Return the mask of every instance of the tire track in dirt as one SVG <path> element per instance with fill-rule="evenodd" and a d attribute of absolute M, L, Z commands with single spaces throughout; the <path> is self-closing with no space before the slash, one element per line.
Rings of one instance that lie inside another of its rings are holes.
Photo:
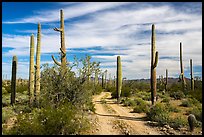
<path fill-rule="evenodd" d="M 98 117 L 98 121 L 100 126 L 99 132 L 97 132 L 101 135 L 110 134 L 108 135 L 125 134 L 124 132 L 121 132 L 121 127 L 126 128 L 128 128 L 124 130 L 129 132 L 128 133 L 128 134 L 135 135 L 160 135 L 161 133 L 154 128 L 149 126 L 145 125 L 145 121 L 142 119 L 144 116 L 144 115 L 137 113 L 130 113 L 130 109 L 129 109 L 118 104 L 116 104 L 116 99 L 111 99 L 111 93 L 109 92 L 102 92 L 101 94 L 95 97 L 93 101 L 94 101 L 96 110 L 96 113 Z M 104 104 L 101 103 L 101 98 L 102 98 L 105 97 L 106 102 L 105 104 L 107 107 L 104 107 Z M 105 109 L 110 108 L 116 113 L 107 113 L 109 112 Z M 116 126 L 115 123 L 117 123 L 121 124 L 120 126 Z M 116 127 L 117 127 L 117 129 L 113 128 Z"/>
<path fill-rule="evenodd" d="M 93 100 L 95 105 L 96 110 L 95 112 L 97 115 L 98 122 L 99 124 L 98 129 L 95 133 L 95 134 L 100 135 L 117 135 L 121 134 L 121 132 L 115 128 L 114 123 L 113 125 L 114 117 L 108 117 L 103 115 L 108 115 L 110 114 L 106 109 L 104 106 L 104 104 L 102 104 L 101 99 L 107 94 L 103 92 L 103 93 L 97 96 L 95 96 Z"/>

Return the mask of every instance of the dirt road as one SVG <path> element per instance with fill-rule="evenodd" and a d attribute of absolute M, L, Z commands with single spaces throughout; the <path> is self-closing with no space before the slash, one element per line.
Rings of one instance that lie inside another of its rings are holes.
<path fill-rule="evenodd" d="M 108 92 L 103 92 L 99 95 L 94 96 L 93 100 L 95 105 L 96 111 L 97 123 L 98 123 L 96 132 L 92 133 L 94 134 L 101 135 L 120 135 L 124 134 L 133 135 L 160 135 L 161 133 L 155 128 L 149 126 L 145 124 L 147 122 L 142 119 L 144 118 L 144 114 L 132 113 L 129 112 L 132 111 L 128 108 L 116 103 L 116 99 L 111 99 L 111 94 Z"/>

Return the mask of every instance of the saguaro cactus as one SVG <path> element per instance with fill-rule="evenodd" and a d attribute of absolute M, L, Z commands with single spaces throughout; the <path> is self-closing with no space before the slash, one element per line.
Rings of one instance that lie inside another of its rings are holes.
<path fill-rule="evenodd" d="M 167 91 L 168 78 L 168 69 L 166 69 L 166 76 L 165 87 L 165 91 Z"/>
<path fill-rule="evenodd" d="M 104 73 L 102 71 L 102 88 L 104 88 Z"/>
<path fill-rule="evenodd" d="M 11 105 L 15 104 L 16 89 L 16 80 L 17 66 L 17 56 L 13 56 L 12 66 L 12 70 L 11 85 Z"/>
<path fill-rule="evenodd" d="M 61 55 L 61 63 L 57 62 L 52 54 L 52 58 L 55 63 L 63 68 L 65 68 L 67 63 L 66 60 L 66 49 L 65 44 L 64 29 L 64 21 L 63 10 L 60 10 L 60 21 L 61 25 L 60 28 L 54 28 L 54 30 L 60 32 L 61 42 L 61 49 L 60 47 Z"/>
<path fill-rule="evenodd" d="M 156 89 L 157 91 L 156 86 L 156 81 L 157 83 L 156 76 L 156 68 L 158 61 L 158 52 L 156 50 L 155 37 L 156 39 L 155 32 L 155 26 L 153 23 L 152 28 L 152 32 L 151 47 L 151 83 L 150 81 L 151 89 L 151 98 L 152 104 L 153 106 L 155 101 L 156 103 Z"/>
<path fill-rule="evenodd" d="M 190 68 L 191 82 L 191 90 L 194 91 L 194 83 L 193 70 L 192 59 L 190 59 Z"/>
<path fill-rule="evenodd" d="M 104 73 L 105 77 L 104 86 L 106 89 L 107 85 L 107 70 L 105 70 Z"/>
<path fill-rule="evenodd" d="M 117 96 L 117 100 L 119 104 L 119 102 L 120 97 L 122 86 L 122 69 L 121 60 L 120 56 L 117 56 L 117 80 L 116 84 Z"/>
<path fill-rule="evenodd" d="M 180 41 L 180 65 L 181 71 L 180 78 L 182 82 L 183 93 L 184 92 L 185 94 L 186 88 L 186 83 L 184 75 L 183 65 L 182 58 L 182 44 Z"/>
<path fill-rule="evenodd" d="M 34 36 L 32 33 L 30 41 L 30 60 L 29 75 L 29 95 L 30 105 L 32 105 L 34 98 Z"/>
<path fill-rule="evenodd" d="M 37 39 L 37 43 L 36 58 L 36 63 L 35 70 L 36 68 L 35 79 L 35 87 L 34 92 L 36 96 L 35 95 L 35 100 L 38 101 L 39 101 L 40 87 L 40 54 L 41 48 L 40 50 L 41 46 L 41 26 L 39 22 L 38 27 Z"/>

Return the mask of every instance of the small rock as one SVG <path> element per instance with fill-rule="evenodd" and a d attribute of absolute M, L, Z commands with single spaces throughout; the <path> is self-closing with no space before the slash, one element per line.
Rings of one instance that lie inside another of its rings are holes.
<path fill-rule="evenodd" d="M 168 125 L 164 125 L 165 128 L 169 129 L 172 128 Z"/>

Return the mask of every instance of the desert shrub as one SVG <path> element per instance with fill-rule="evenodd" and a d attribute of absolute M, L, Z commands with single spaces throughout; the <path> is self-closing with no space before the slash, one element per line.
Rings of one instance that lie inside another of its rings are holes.
<path fill-rule="evenodd" d="M 195 80 L 195 90 L 193 91 L 191 91 L 187 94 L 190 95 L 194 98 L 197 99 L 201 104 L 202 102 L 202 81 L 199 81 Z"/>
<path fill-rule="evenodd" d="M 151 93 L 149 92 L 143 92 L 142 97 L 141 98 L 146 101 L 150 101 L 151 99 Z"/>
<path fill-rule="evenodd" d="M 131 87 L 124 85 L 126 86 L 122 86 L 121 93 L 121 97 L 130 97 L 131 93 Z"/>
<path fill-rule="evenodd" d="M 202 121 L 202 106 L 201 105 L 199 106 L 194 106 L 189 110 L 188 114 L 191 114 L 195 115 L 195 116 L 198 121 Z"/>
<path fill-rule="evenodd" d="M 102 86 L 98 84 L 94 85 L 93 87 L 94 91 L 93 89 L 93 95 L 100 94 L 103 90 Z"/>
<path fill-rule="evenodd" d="M 160 92 L 157 92 L 157 95 L 158 97 L 164 99 L 162 98 L 166 98 L 167 95 L 164 94 Z"/>
<path fill-rule="evenodd" d="M 24 82 L 26 83 L 17 84 L 16 87 L 16 93 L 23 93 L 24 91 L 28 91 L 28 83 Z"/>
<path fill-rule="evenodd" d="M 179 107 L 171 105 L 170 103 L 166 103 L 166 107 L 169 112 L 176 112 L 177 113 L 181 111 L 180 109 L 177 108 Z"/>
<path fill-rule="evenodd" d="M 70 104 L 62 104 L 64 105 L 60 105 L 57 109 L 50 107 L 52 106 L 48 106 L 45 108 L 39 109 L 35 109 L 30 113 L 22 114 L 17 116 L 17 122 L 12 129 L 6 132 L 6 134 L 29 135 L 62 135 L 77 134 L 84 128 L 86 128 L 84 122 L 88 122 L 85 120 L 81 118 L 83 117 L 78 117 L 77 114 L 78 113 L 75 107 Z"/>
<path fill-rule="evenodd" d="M 22 92 L 18 93 L 17 91 L 16 96 L 16 104 L 28 104 L 29 100 L 29 95 L 28 94 L 20 93 Z"/>
<path fill-rule="evenodd" d="M 68 68 L 64 71 L 64 75 L 61 74 L 61 68 L 57 68 L 56 66 L 50 68 L 47 66 L 45 66 L 42 72 L 41 77 L 42 75 L 41 82 L 41 104 L 40 102 L 41 107 L 47 106 L 49 104 L 57 107 L 57 105 L 64 102 L 68 102 L 82 110 L 87 110 L 88 108 L 92 108 L 91 104 L 92 98 L 91 98 L 94 91 L 92 87 L 94 86 L 89 83 L 83 79 L 79 77 L 75 77 L 74 73 Z"/>
<path fill-rule="evenodd" d="M 169 124 L 172 128 L 177 129 L 187 126 L 188 124 L 187 118 L 186 118 L 179 116 L 178 117 L 172 118 L 171 119 L 170 117 Z"/>
<path fill-rule="evenodd" d="M 170 97 L 164 97 L 162 101 L 160 102 L 169 103 L 170 101 Z"/>
<path fill-rule="evenodd" d="M 13 111 L 13 107 L 11 106 L 7 107 L 3 107 L 2 110 L 2 123 L 6 123 L 8 119 L 16 115 L 17 114 Z"/>
<path fill-rule="evenodd" d="M 8 93 L 6 89 L 4 88 L 6 87 L 2 87 L 2 95 L 5 94 L 7 94 Z"/>
<path fill-rule="evenodd" d="M 108 86 L 106 89 L 107 92 L 111 92 L 112 93 L 114 91 L 116 91 L 116 87 L 112 86 Z"/>
<path fill-rule="evenodd" d="M 181 105 L 180 106 L 186 107 L 199 106 L 201 103 L 197 100 L 194 98 L 188 98 L 185 100 L 183 100 Z"/>
<path fill-rule="evenodd" d="M 114 91 L 113 89 L 111 93 L 111 98 L 114 98 L 112 99 L 117 98 L 117 92 L 115 87 Z"/>
<path fill-rule="evenodd" d="M 192 107 L 191 101 L 190 103 L 189 100 L 183 100 L 181 104 L 180 105 L 180 106 L 187 107 Z"/>
<path fill-rule="evenodd" d="M 148 103 L 144 101 L 144 100 L 140 98 L 136 98 L 135 100 L 134 98 L 135 103 L 136 103 L 133 109 L 133 112 L 140 113 L 144 112 L 145 114 L 147 112 L 149 107 Z"/>
<path fill-rule="evenodd" d="M 153 121 L 158 122 L 158 125 L 161 126 L 168 124 L 169 120 L 169 112 L 166 107 L 163 103 L 158 103 L 156 104 L 149 109 L 146 113 L 147 117 L 147 119 Z"/>
<path fill-rule="evenodd" d="M 3 107 L 11 105 L 10 104 L 10 94 L 3 94 L 2 97 L 2 105 Z"/>
<path fill-rule="evenodd" d="M 134 100 L 131 99 L 126 97 L 126 98 L 121 100 L 121 102 L 122 102 L 124 106 L 134 106 L 135 104 Z"/>
<path fill-rule="evenodd" d="M 2 87 L 4 87 L 7 92 L 7 93 L 11 93 L 11 84 L 10 83 L 2 85 Z M 3 83 L 2 82 L 2 84 L 3 84 Z"/>
<path fill-rule="evenodd" d="M 170 97 L 174 97 L 172 98 L 179 100 L 185 97 L 184 93 L 180 90 L 177 91 L 171 92 L 170 93 Z"/>

